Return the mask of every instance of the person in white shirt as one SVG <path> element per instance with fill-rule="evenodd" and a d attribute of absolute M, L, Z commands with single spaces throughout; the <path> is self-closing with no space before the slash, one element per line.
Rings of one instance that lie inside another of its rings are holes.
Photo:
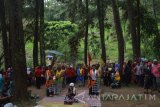
<path fill-rule="evenodd" d="M 140 62 L 138 62 L 135 69 L 136 69 L 136 81 L 138 85 L 141 85 L 142 77 L 142 64 L 141 66 Z"/>

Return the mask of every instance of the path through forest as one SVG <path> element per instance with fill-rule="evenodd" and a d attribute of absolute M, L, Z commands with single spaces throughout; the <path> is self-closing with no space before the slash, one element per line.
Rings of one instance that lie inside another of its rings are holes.
<path fill-rule="evenodd" d="M 60 95 L 52 97 L 46 97 L 45 94 L 45 87 L 41 87 L 43 88 L 40 90 L 35 89 L 37 88 L 32 87 L 28 88 L 32 90 L 32 93 L 38 93 L 40 95 L 40 99 L 39 104 L 40 105 L 43 107 L 88 107 L 90 103 L 91 104 L 94 104 L 101 105 L 101 107 L 107 107 L 105 106 L 112 107 L 131 107 L 159 107 L 160 103 L 160 93 L 159 93 L 155 91 L 153 94 L 154 95 L 156 95 L 156 100 L 151 100 L 142 98 L 142 100 L 134 101 L 129 101 L 121 100 L 117 101 L 113 100 L 114 101 L 108 100 L 102 100 L 102 97 L 100 102 L 100 99 L 92 99 L 88 100 L 88 92 L 87 88 L 78 88 L 78 98 L 81 100 L 80 103 L 75 104 L 71 105 L 64 105 L 63 100 L 65 96 L 66 92 L 67 89 L 63 89 L 62 93 Z M 121 95 L 121 94 L 125 96 L 129 94 L 130 95 L 132 95 L 137 94 L 135 95 L 141 94 L 145 95 L 144 93 L 144 89 L 141 87 L 135 86 L 132 86 L 128 87 L 123 87 L 119 89 L 112 89 L 108 87 L 101 87 L 101 98 L 104 93 L 112 93 L 116 94 Z M 84 97 L 86 98 L 83 98 Z"/>
<path fill-rule="evenodd" d="M 78 99 L 79 103 L 75 103 L 72 105 L 64 105 L 64 99 L 67 92 L 67 90 L 65 89 L 63 89 L 60 95 L 59 95 L 52 97 L 45 97 L 41 100 L 38 102 L 38 104 L 44 107 L 69 107 L 67 106 L 72 107 L 87 107 L 92 106 L 101 107 L 101 104 L 100 97 L 94 98 L 90 99 L 92 98 L 89 98 L 88 94 L 88 90 L 86 89 L 78 89 L 78 94 L 76 95 L 76 99 Z"/>

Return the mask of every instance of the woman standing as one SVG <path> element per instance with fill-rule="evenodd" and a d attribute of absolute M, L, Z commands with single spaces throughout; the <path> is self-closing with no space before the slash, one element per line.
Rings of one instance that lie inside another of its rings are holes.
<path fill-rule="evenodd" d="M 62 72 L 61 67 L 58 67 L 56 73 L 56 94 L 59 94 L 61 92 L 62 86 L 62 80 L 63 80 L 62 76 Z"/>
<path fill-rule="evenodd" d="M 160 65 L 157 60 L 154 60 L 154 64 L 152 68 L 152 73 L 154 76 L 155 80 L 153 81 L 154 83 L 154 88 L 155 86 L 160 94 Z"/>

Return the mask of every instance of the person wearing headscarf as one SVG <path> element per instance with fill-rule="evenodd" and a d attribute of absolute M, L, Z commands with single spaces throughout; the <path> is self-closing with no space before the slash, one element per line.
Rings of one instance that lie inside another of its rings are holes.
<path fill-rule="evenodd" d="M 71 99 L 73 99 L 75 97 L 76 93 L 76 89 L 74 83 L 70 83 L 69 86 L 67 96 Z"/>

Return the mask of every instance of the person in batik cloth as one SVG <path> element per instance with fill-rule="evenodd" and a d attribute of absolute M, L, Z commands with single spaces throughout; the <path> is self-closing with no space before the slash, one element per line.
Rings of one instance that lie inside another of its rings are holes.
<path fill-rule="evenodd" d="M 89 81 L 88 81 L 89 95 L 90 97 L 94 96 L 98 96 L 99 94 L 99 84 L 98 79 L 99 73 L 96 69 L 96 65 L 92 65 L 92 68 L 89 73 Z"/>

